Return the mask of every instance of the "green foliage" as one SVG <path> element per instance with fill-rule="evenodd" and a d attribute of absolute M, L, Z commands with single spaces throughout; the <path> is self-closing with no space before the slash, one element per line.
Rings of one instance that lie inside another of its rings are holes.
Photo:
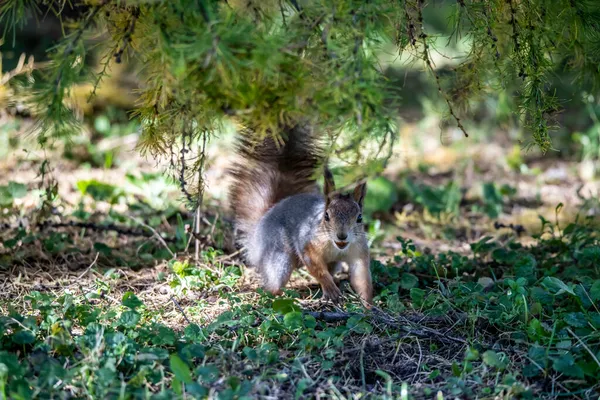
<path fill-rule="evenodd" d="M 439 218 L 443 212 L 456 217 L 459 213 L 459 208 L 462 197 L 459 185 L 452 181 L 445 185 L 437 188 L 423 184 L 418 184 L 409 179 L 405 179 L 405 185 L 411 199 L 425 208 L 431 214 Z"/>
<path fill-rule="evenodd" d="M 369 216 L 375 212 L 381 212 L 383 213 L 388 212 L 398 199 L 398 195 L 396 185 L 388 179 L 384 177 L 379 177 L 369 181 L 368 186 L 367 193 L 364 204 L 364 214 Z"/>
<path fill-rule="evenodd" d="M 6 185 L 0 185 L 0 207 L 9 207 L 13 205 L 14 200 L 24 197 L 27 193 L 27 186 L 21 183 L 11 181 Z"/>
<path fill-rule="evenodd" d="M 203 253 L 203 263 L 208 267 L 199 268 L 195 265 L 191 264 L 186 261 L 172 261 L 170 264 L 173 273 L 170 285 L 176 292 L 184 294 L 191 290 L 203 289 L 212 291 L 229 290 L 233 289 L 242 276 L 241 267 L 237 265 L 229 266 L 225 266 L 220 263 L 218 259 L 221 252 L 209 250 Z"/>
<path fill-rule="evenodd" d="M 388 314 L 380 320 L 377 313 L 349 313 L 345 319 L 331 323 L 306 312 L 295 298 L 264 296 L 250 302 L 235 294 L 226 295 L 230 307 L 205 324 L 190 323 L 174 329 L 161 324 L 154 304 L 146 304 L 131 291 L 123 294 L 120 304 L 109 306 L 96 302 L 103 297 L 94 293 L 82 295 L 31 292 L 26 296 L 27 312 L 12 312 L 0 318 L 0 394 L 10 398 L 37 398 L 88 395 L 95 398 L 148 396 L 148 384 L 156 389 L 151 393 L 158 398 L 206 398 L 212 393 L 220 398 L 254 398 L 268 387 L 283 388 L 282 381 L 292 386 L 284 392 L 311 397 L 321 389 L 304 380 L 308 377 L 333 382 L 354 394 L 361 392 L 361 380 L 371 382 L 370 394 L 379 399 L 395 398 L 403 389 L 412 396 L 427 397 L 439 390 L 459 397 L 500 395 L 503 390 L 531 397 L 539 394 L 537 385 L 545 385 L 544 375 L 563 386 L 562 394 L 592 388 L 600 377 L 600 367 L 596 361 L 599 350 L 597 338 L 600 320 L 597 304 L 600 293 L 600 276 L 592 254 L 598 246 L 597 231 L 585 223 L 573 225 L 562 231 L 562 237 L 544 235 L 535 246 L 525 247 L 513 242 L 501 243 L 490 240 L 472 246 L 477 257 L 446 252 L 435 255 L 420 252 L 412 242 L 399 238 L 401 250 L 387 266 L 374 260 L 372 267 L 377 295 L 376 304 Z M 422 370 L 431 382 L 404 386 L 398 377 L 379 368 L 392 364 L 380 347 L 388 343 L 391 358 L 399 345 L 423 356 Z M 446 318 L 457 313 L 463 315 L 463 324 L 443 324 L 444 334 L 431 327 L 418 327 L 406 336 L 397 331 L 411 328 L 411 322 L 402 322 L 399 328 L 389 329 L 389 323 L 425 309 L 427 314 L 416 314 L 420 320 Z M 469 345 L 459 342 L 451 363 L 434 361 L 451 348 L 446 340 L 461 331 Z M 218 254 L 208 250 L 204 255 L 208 270 L 217 269 Z M 191 272 L 187 265 L 173 263 L 171 275 L 183 275 Z M 490 330 L 503 336 L 502 341 L 488 339 Z M 533 265 L 534 270 L 521 277 L 520 269 Z M 351 372 L 340 382 L 340 377 L 347 369 Z M 568 268 L 578 269 L 576 277 Z M 111 291 L 105 282 L 102 291 Z M 491 266 L 496 273 L 489 279 Z M 212 306 L 199 305 L 187 310 Z"/>
<path fill-rule="evenodd" d="M 492 349 L 479 348 L 483 363 L 503 374 L 514 374 L 515 370 L 522 369 L 523 376 L 533 378 L 546 374 L 551 369 L 567 378 L 576 378 L 591 383 L 596 381 L 600 373 L 597 357 L 600 351 L 596 340 L 600 317 L 596 299 L 600 294 L 600 272 L 587 255 L 597 252 L 599 235 L 591 220 L 582 224 L 570 224 L 558 234 L 547 235 L 556 228 L 546 221 L 543 225 L 545 233 L 538 237 L 538 245 L 527 247 L 511 241 L 503 245 L 486 237 L 470 246 L 477 257 L 473 258 L 451 252 L 435 255 L 418 253 L 411 242 L 399 238 L 402 248 L 397 260 L 407 259 L 400 269 L 375 265 L 380 299 L 384 304 L 383 309 L 397 309 L 397 302 L 403 300 L 412 303 L 412 307 L 428 309 L 434 314 L 443 315 L 454 310 L 465 312 L 469 320 L 485 321 L 517 342 L 526 345 L 529 361 L 516 366 L 507 353 Z M 477 371 L 472 364 L 479 358 L 471 352 L 464 357 L 471 366 L 464 370 L 457 366 L 455 376 L 463 377 L 468 368 L 470 376 Z M 408 293 L 403 283 L 405 274 L 418 274 L 417 287 L 412 287 Z M 489 275 L 489 267 L 493 268 L 493 275 Z"/>
<path fill-rule="evenodd" d="M 68 100 L 73 84 L 87 82 L 98 85 L 109 72 L 112 62 L 130 61 L 137 66 L 142 87 L 135 112 L 142 124 L 141 150 L 157 155 L 169 155 L 174 146 L 187 148 L 196 140 L 202 141 L 219 131 L 222 124 L 232 120 L 252 129 L 257 139 L 265 135 L 282 135 L 282 128 L 299 122 L 313 123 L 330 143 L 330 152 L 350 164 L 372 160 L 365 173 L 379 172 L 386 162 L 395 138 L 395 106 L 400 104 L 395 88 L 386 81 L 380 57 L 392 47 L 396 53 L 423 66 L 430 73 L 448 107 L 449 117 L 464 131 L 459 112 L 477 95 L 517 90 L 516 110 L 537 144 L 545 151 L 551 147 L 550 135 L 559 103 L 550 85 L 553 74 L 567 69 L 578 76 L 582 85 L 595 87 L 599 80 L 600 50 L 598 46 L 600 5 L 590 0 L 556 1 L 537 0 L 526 3 L 502 0 L 445 2 L 443 12 L 451 17 L 445 27 L 436 5 L 417 0 L 396 2 L 351 0 L 300 2 L 290 0 L 257 2 L 190 1 L 121 2 L 104 0 L 74 3 L 82 6 L 67 28 L 67 36 L 50 51 L 48 67 L 36 72 L 24 92 L 38 119 L 37 131 L 41 140 L 71 136 L 80 126 Z M 431 58 L 440 40 L 435 29 L 451 29 L 446 47 L 456 46 L 458 39 L 464 40 L 468 50 L 451 74 L 440 75 Z M 9 0 L 0 7 L 0 19 L 8 29 L 19 27 L 29 12 L 37 13 L 42 1 Z M 96 49 L 86 38 L 90 32 L 107 34 L 104 47 Z M 43 2 L 43 6 L 59 14 L 65 8 L 62 0 Z M 98 52 L 104 66 L 100 72 L 92 72 L 89 61 Z M 111 129 L 101 118 L 94 123 L 98 133 Z M 194 170 L 202 168 L 198 161 L 189 161 Z"/>

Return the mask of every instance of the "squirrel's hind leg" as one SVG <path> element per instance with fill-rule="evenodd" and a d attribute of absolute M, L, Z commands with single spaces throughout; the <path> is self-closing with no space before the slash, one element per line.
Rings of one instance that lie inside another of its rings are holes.
<path fill-rule="evenodd" d="M 280 253 L 273 257 L 271 257 L 262 264 L 260 268 L 260 272 L 262 279 L 263 288 L 267 291 L 273 294 L 280 294 L 282 290 L 289 280 L 293 271 L 297 264 L 294 258 L 288 254 Z"/>

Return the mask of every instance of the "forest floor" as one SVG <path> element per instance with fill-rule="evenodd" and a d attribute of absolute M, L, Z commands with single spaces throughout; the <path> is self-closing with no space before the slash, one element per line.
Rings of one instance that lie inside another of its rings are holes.
<path fill-rule="evenodd" d="M 4 114 L 0 164 L 0 398 L 306 398 L 576 398 L 600 397 L 600 312 L 599 181 L 586 178 L 586 164 L 555 157 L 525 157 L 510 146 L 485 141 L 443 146 L 435 133 L 415 144 L 416 126 L 403 128 L 401 144 L 384 177 L 369 185 L 371 210 L 366 221 L 372 250 L 376 308 L 369 312 L 362 309 L 344 279 L 345 303 L 339 307 L 321 301 L 319 286 L 304 270 L 296 271 L 285 295 L 277 299 L 260 291 L 254 271 L 246 269 L 231 245 L 230 219 L 227 212 L 225 168 L 230 158 L 224 142 L 212 143 L 208 170 L 200 249 L 189 232 L 194 214 L 184 208 L 177 183 L 165 177 L 161 164 L 140 157 L 135 150 L 135 127 L 113 118 L 96 119 L 92 128 L 67 149 L 39 150 L 22 135 L 29 123 Z"/>

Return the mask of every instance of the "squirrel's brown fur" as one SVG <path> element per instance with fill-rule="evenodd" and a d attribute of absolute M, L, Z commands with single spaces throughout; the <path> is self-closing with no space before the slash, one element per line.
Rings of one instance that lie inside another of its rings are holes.
<path fill-rule="evenodd" d="M 229 172 L 233 179 L 229 194 L 230 204 L 236 220 L 236 234 L 243 238 L 247 233 L 270 208 L 281 200 L 294 194 L 313 192 L 317 190 L 315 172 L 322 162 L 322 149 L 316 136 L 310 128 L 300 125 L 281 130 L 287 135 L 283 139 L 284 143 L 278 143 L 270 136 L 257 143 L 253 143 L 250 138 L 251 132 L 243 132 L 236 147 L 236 151 L 241 160 L 234 163 Z"/>
<path fill-rule="evenodd" d="M 304 265 L 321 286 L 325 297 L 337 301 L 341 295 L 332 277 L 332 269 L 339 263 L 348 263 L 350 282 L 365 304 L 369 305 L 372 299 L 372 286 L 369 265 L 369 250 L 362 222 L 362 206 L 366 191 L 366 184 L 358 185 L 352 194 L 336 194 L 332 174 L 325 167 L 325 196 L 319 193 L 314 175 L 322 162 L 322 152 L 318 139 L 308 127 L 298 125 L 285 130 L 284 143 L 278 144 L 270 137 L 257 144 L 250 142 L 248 134 L 241 139 L 236 150 L 241 158 L 230 170 L 233 181 L 230 191 L 230 201 L 235 217 L 236 234 L 242 247 L 248 264 L 257 268 L 261 276 L 264 289 L 278 294 L 289 279 L 294 268 Z"/>

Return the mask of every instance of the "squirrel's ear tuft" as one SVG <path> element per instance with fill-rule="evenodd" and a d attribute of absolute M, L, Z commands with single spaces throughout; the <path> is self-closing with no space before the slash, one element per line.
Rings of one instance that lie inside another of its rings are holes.
<path fill-rule="evenodd" d="M 324 171 L 324 194 L 327 199 L 329 199 L 329 197 L 335 190 L 335 184 L 334 180 L 333 175 L 326 165 Z"/>
<path fill-rule="evenodd" d="M 363 208 L 364 199 L 366 194 L 366 182 L 355 187 L 353 194 L 353 200 L 357 202 L 361 209 Z"/>

